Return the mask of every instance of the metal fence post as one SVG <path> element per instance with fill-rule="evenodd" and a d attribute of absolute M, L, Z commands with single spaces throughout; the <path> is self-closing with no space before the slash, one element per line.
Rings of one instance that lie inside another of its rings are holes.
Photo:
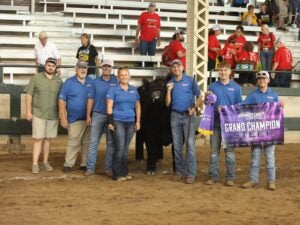
<path fill-rule="evenodd" d="M 0 83 L 3 83 L 4 82 L 4 78 L 3 67 L 4 66 L 0 65 Z"/>

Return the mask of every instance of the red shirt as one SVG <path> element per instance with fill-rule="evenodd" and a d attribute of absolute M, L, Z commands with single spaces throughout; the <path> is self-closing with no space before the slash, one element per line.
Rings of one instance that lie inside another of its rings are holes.
<path fill-rule="evenodd" d="M 177 56 L 177 52 L 181 51 L 182 53 L 186 53 L 186 49 L 183 47 L 182 42 L 181 42 L 177 40 L 172 40 L 170 43 L 170 57 L 171 61 L 175 60 L 176 59 L 182 60 L 181 61 L 184 67 L 185 70 L 186 68 L 186 56 L 180 58 Z"/>
<path fill-rule="evenodd" d="M 237 56 L 237 61 L 241 61 L 246 60 L 255 62 L 255 66 L 257 65 L 258 61 L 258 57 L 257 53 L 253 52 L 248 52 L 244 50 L 239 54 Z"/>
<path fill-rule="evenodd" d="M 293 61 L 291 51 L 285 47 L 281 47 L 279 48 L 278 48 L 274 55 L 273 62 L 274 63 L 278 63 L 276 70 L 290 70 L 292 69 L 292 65 Z"/>
<path fill-rule="evenodd" d="M 225 61 L 231 64 L 231 68 L 235 68 L 236 63 L 234 57 L 234 55 L 230 52 L 232 51 L 236 51 L 236 47 L 232 45 L 228 44 L 227 43 L 221 51 L 220 50 L 220 55 L 222 55 L 224 60 Z"/>
<path fill-rule="evenodd" d="M 217 53 L 213 51 L 210 51 L 209 49 L 212 48 L 217 48 L 221 49 L 221 45 L 219 41 L 216 36 L 217 35 L 212 34 L 214 35 L 209 35 L 208 40 L 208 56 L 209 58 L 215 61 L 217 56 Z"/>
<path fill-rule="evenodd" d="M 158 14 L 154 13 L 147 12 L 143 12 L 140 16 L 138 22 L 138 23 L 141 27 L 141 29 L 140 40 L 145 41 L 152 41 L 157 38 L 158 30 L 159 28 L 160 30 L 160 18 Z"/>
<path fill-rule="evenodd" d="M 268 48 L 269 49 L 273 49 L 274 47 L 275 35 L 273 33 L 267 34 L 262 34 L 262 32 L 259 36 L 257 41 L 259 45 L 260 49 Z"/>
<path fill-rule="evenodd" d="M 229 44 L 229 40 L 232 38 L 236 39 L 235 40 L 235 47 L 237 51 L 237 53 L 241 53 L 244 48 L 244 46 L 246 42 L 246 38 L 242 35 L 238 37 L 234 34 L 230 35 L 232 36 L 229 36 L 226 42 L 226 44 Z"/>

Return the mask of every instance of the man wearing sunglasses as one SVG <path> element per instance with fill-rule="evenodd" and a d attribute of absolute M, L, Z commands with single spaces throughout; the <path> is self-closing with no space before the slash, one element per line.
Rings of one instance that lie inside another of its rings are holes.
<path fill-rule="evenodd" d="M 276 170 L 275 161 L 275 145 L 251 145 L 251 154 L 250 177 L 250 181 L 242 185 L 243 188 L 249 188 L 257 186 L 259 181 L 260 157 L 262 151 L 264 151 L 265 158 L 266 162 L 266 167 L 267 179 L 268 183 L 267 188 L 270 190 L 276 190 L 275 181 L 275 168 Z M 266 71 L 261 71 L 256 74 L 256 77 L 258 88 L 249 94 L 243 103 L 244 104 L 254 104 L 272 102 L 279 102 L 278 95 L 273 90 L 268 87 L 270 80 L 270 74 Z M 284 107 L 283 101 L 280 106 Z"/>

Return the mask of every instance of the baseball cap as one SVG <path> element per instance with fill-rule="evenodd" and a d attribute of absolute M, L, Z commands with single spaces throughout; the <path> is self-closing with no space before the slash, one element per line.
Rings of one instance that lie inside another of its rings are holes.
<path fill-rule="evenodd" d="M 113 61 L 108 59 L 104 59 L 101 64 L 101 66 L 107 65 L 111 67 L 113 66 Z"/>
<path fill-rule="evenodd" d="M 48 63 L 54 63 L 52 64 L 57 65 L 57 61 L 56 58 L 50 58 L 52 57 L 48 58 L 47 57 L 45 64 Z"/>
<path fill-rule="evenodd" d="M 183 65 L 181 60 L 177 59 L 176 59 L 172 61 L 171 61 L 170 65 L 172 66 L 174 64 Z"/>
<path fill-rule="evenodd" d="M 214 31 L 223 30 L 223 29 L 219 24 L 218 26 L 217 24 L 213 26 L 212 29 Z"/>
<path fill-rule="evenodd" d="M 156 7 L 156 3 L 155 2 L 151 2 L 150 1 L 149 6 L 153 6 Z"/>
<path fill-rule="evenodd" d="M 270 77 L 268 72 L 266 71 L 260 71 L 256 73 L 256 79 L 261 78 L 265 78 L 269 79 L 269 77 Z"/>
<path fill-rule="evenodd" d="M 186 32 L 181 29 L 177 29 L 177 31 L 176 29 L 174 33 L 177 34 L 186 34 L 184 33 Z"/>
<path fill-rule="evenodd" d="M 79 68 L 87 68 L 88 67 L 88 63 L 82 60 L 80 60 L 76 63 L 76 67 Z"/>
<path fill-rule="evenodd" d="M 279 43 L 279 42 L 283 43 L 284 42 L 283 37 L 279 37 L 275 42 L 275 44 Z"/>

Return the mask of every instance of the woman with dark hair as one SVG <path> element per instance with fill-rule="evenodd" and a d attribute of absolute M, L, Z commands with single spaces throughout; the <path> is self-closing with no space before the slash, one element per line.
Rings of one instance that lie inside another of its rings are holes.
<path fill-rule="evenodd" d="M 246 39 L 244 35 L 243 34 L 244 30 L 243 26 L 239 25 L 236 28 L 235 33 L 229 36 L 226 42 L 226 44 L 228 44 L 230 39 L 232 39 L 232 37 L 235 41 L 235 48 L 237 53 L 241 53 L 243 49 L 246 42 Z"/>
<path fill-rule="evenodd" d="M 208 42 L 208 71 L 215 69 L 216 65 L 216 61 L 217 57 L 219 54 L 221 49 L 221 45 L 218 39 L 217 38 L 221 33 L 222 28 L 218 25 L 214 25 L 209 31 Z"/>

